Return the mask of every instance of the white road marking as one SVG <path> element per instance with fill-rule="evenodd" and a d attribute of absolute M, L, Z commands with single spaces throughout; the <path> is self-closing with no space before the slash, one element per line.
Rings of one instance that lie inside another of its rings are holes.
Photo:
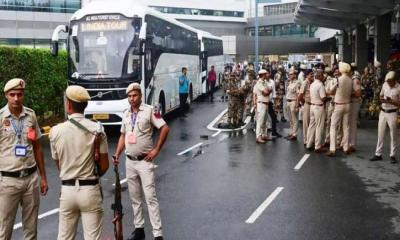
<path fill-rule="evenodd" d="M 120 184 L 122 184 L 127 182 L 127 178 L 123 178 L 125 179 L 120 180 Z M 114 184 L 111 185 L 115 186 L 115 182 Z"/>
<path fill-rule="evenodd" d="M 211 136 L 214 137 L 215 137 L 221 133 L 221 130 L 218 131 Z"/>
<path fill-rule="evenodd" d="M 202 143 L 204 142 L 201 142 L 197 144 L 187 149 L 186 149 L 183 151 L 177 154 L 179 156 L 180 156 L 198 147 L 204 144 Z"/>
<path fill-rule="evenodd" d="M 309 157 L 311 155 L 309 154 L 305 154 L 302 158 L 294 168 L 295 171 L 301 170 L 300 169 Z"/>
<path fill-rule="evenodd" d="M 59 212 L 59 208 L 58 208 L 51 210 L 42 214 L 38 216 L 38 219 L 41 219 L 51 215 L 55 214 Z M 18 229 L 22 227 L 22 223 L 21 222 L 16 224 L 15 224 L 13 228 L 14 230 Z"/>
<path fill-rule="evenodd" d="M 268 197 L 253 213 L 245 222 L 248 224 L 250 224 L 254 223 L 257 219 L 263 212 L 272 202 L 279 194 L 284 188 L 285 187 L 277 187 Z"/>
<path fill-rule="evenodd" d="M 215 128 L 214 126 L 222 117 L 228 110 L 229 109 L 225 109 L 211 122 L 207 125 L 207 129 L 208 129 L 211 131 L 225 132 L 240 131 L 246 128 L 251 119 L 250 115 L 249 117 L 248 115 L 244 121 L 245 125 L 241 126 L 240 128 L 232 129 L 223 129 Z"/>

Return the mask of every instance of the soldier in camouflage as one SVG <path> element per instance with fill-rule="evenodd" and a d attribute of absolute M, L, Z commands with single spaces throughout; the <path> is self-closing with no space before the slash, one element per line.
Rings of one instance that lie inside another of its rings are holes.
<path fill-rule="evenodd" d="M 239 92 L 239 83 L 237 75 L 234 73 L 232 73 L 227 83 L 227 91 L 226 91 L 229 96 L 228 109 L 228 124 L 229 128 L 235 128 L 239 126 L 239 115 L 241 98 Z"/>
<path fill-rule="evenodd" d="M 285 75 L 284 69 L 282 65 L 279 65 L 278 70 L 274 77 L 276 93 L 275 103 L 274 101 L 275 110 L 276 114 L 280 116 L 282 122 L 286 122 L 286 120 L 284 116 L 283 105 L 283 99 L 285 95 L 285 83 L 284 79 Z"/>
<path fill-rule="evenodd" d="M 227 100 L 228 96 L 227 97 L 226 92 L 228 89 L 228 84 L 230 76 L 231 73 L 230 68 L 231 67 L 227 66 L 226 65 L 225 70 L 223 74 L 223 77 L 221 82 L 223 93 L 222 99 L 223 101 Z"/>

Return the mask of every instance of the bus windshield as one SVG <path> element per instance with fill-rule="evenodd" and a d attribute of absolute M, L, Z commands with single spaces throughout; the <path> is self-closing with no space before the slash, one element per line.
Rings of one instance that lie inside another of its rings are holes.
<path fill-rule="evenodd" d="M 72 22 L 69 34 L 68 44 L 69 56 L 69 76 L 73 79 L 89 80 L 94 81 L 101 80 L 125 78 L 133 79 L 140 79 L 141 67 L 139 52 L 138 36 L 140 27 L 140 19 L 131 19 L 115 14 L 113 15 L 94 15 L 88 16 L 81 20 Z"/>

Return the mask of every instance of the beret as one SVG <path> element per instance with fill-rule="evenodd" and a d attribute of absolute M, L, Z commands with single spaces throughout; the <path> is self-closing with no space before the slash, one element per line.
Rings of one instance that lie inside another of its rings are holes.
<path fill-rule="evenodd" d="M 4 93 L 8 92 L 10 90 L 24 90 L 25 88 L 25 81 L 22 79 L 18 78 L 14 78 L 14 79 L 9 80 L 4 87 Z"/>
<path fill-rule="evenodd" d="M 74 85 L 70 85 L 72 86 L 68 86 L 66 90 L 66 97 L 72 101 L 81 103 L 83 102 L 87 102 L 91 99 L 89 94 L 87 90 L 84 88 L 80 86 Z"/>

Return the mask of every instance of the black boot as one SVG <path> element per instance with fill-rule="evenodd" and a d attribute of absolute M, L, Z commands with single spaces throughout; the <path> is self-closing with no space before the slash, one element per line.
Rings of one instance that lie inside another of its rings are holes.
<path fill-rule="evenodd" d="M 145 235 L 144 228 L 136 228 L 131 234 L 128 238 L 127 240 L 143 240 L 145 239 Z"/>

